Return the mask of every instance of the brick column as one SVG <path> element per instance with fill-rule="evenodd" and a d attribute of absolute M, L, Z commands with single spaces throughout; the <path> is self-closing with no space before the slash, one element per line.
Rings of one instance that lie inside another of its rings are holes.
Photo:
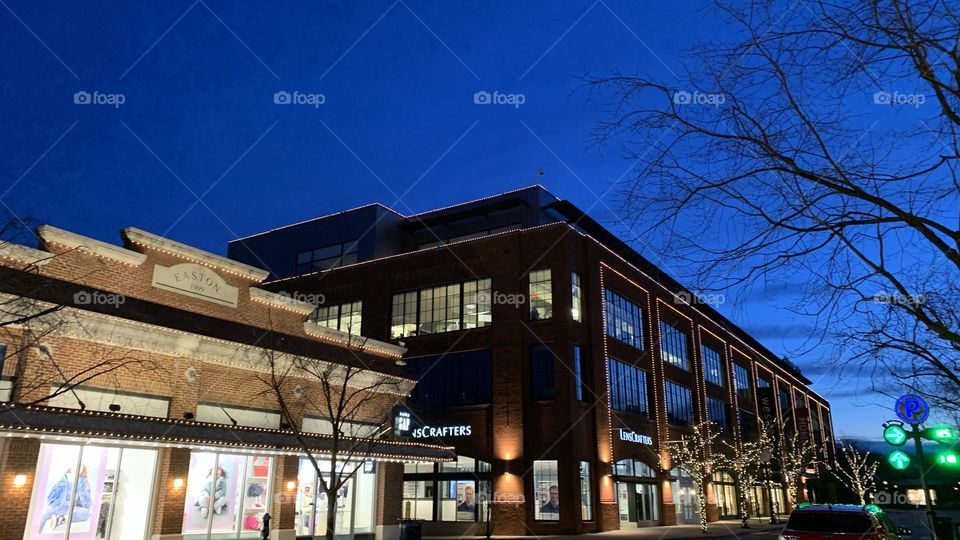
<path fill-rule="evenodd" d="M 403 463 L 377 462 L 376 492 L 376 540 L 397 540 L 399 536 L 399 520 L 402 515 L 403 483 Z"/>
<path fill-rule="evenodd" d="M 295 536 L 296 506 L 299 484 L 298 480 L 299 464 L 299 456 L 288 455 L 275 458 L 274 482 L 271 506 L 269 512 L 271 516 L 271 540 L 293 540 Z M 287 486 L 292 481 L 292 488 Z"/>
<path fill-rule="evenodd" d="M 181 448 L 161 448 L 159 452 L 160 465 L 157 486 L 156 504 L 152 540 L 173 540 L 182 538 L 183 518 L 190 459 L 190 450 Z M 182 479 L 182 485 L 178 488 L 174 485 L 176 479 Z"/>
<path fill-rule="evenodd" d="M 33 488 L 40 446 L 40 441 L 36 439 L 17 439 L 11 438 L 0 442 L 2 449 L 0 453 L 0 540 L 22 540 L 28 517 L 30 501 Z M 26 482 L 22 487 L 14 487 L 14 479 L 19 475 L 24 475 Z"/>

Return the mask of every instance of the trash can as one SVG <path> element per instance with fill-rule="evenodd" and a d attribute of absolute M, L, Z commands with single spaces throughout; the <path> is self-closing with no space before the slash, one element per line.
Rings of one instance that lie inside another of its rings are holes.
<path fill-rule="evenodd" d="M 400 519 L 400 531 L 399 540 L 421 540 L 422 534 L 422 520 L 404 519 Z"/>
<path fill-rule="evenodd" d="M 938 516 L 934 518 L 934 526 L 938 540 L 956 540 L 955 529 L 953 521 L 950 517 L 940 517 Z"/>

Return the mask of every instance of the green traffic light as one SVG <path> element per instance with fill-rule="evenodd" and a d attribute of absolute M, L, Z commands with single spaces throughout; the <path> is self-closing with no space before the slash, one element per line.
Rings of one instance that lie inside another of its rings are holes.
<path fill-rule="evenodd" d="M 936 458 L 938 464 L 953 467 L 957 467 L 960 463 L 960 457 L 954 452 L 950 451 L 946 451 L 938 454 Z"/>
<path fill-rule="evenodd" d="M 908 438 L 907 432 L 899 425 L 892 424 L 884 429 L 883 436 L 884 440 L 888 443 L 895 446 L 899 446 L 904 444 Z"/>
<path fill-rule="evenodd" d="M 904 470 L 910 465 L 911 461 L 910 457 L 905 453 L 899 450 L 890 453 L 886 461 L 896 470 Z"/>

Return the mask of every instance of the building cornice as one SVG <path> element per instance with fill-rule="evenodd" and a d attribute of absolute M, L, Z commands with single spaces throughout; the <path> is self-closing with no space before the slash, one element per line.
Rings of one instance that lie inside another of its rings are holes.
<path fill-rule="evenodd" d="M 213 254 L 133 227 L 128 227 L 121 231 L 122 236 L 132 244 L 158 251 L 193 262 L 246 279 L 259 283 L 266 279 L 269 275 L 268 271 Z"/>
<path fill-rule="evenodd" d="M 78 249 L 99 257 L 111 260 L 132 266 L 140 266 L 145 262 L 147 257 L 145 254 L 130 250 L 48 225 L 44 225 L 38 228 L 37 232 L 44 244 L 60 246 L 70 249 Z"/>
<path fill-rule="evenodd" d="M 249 287 L 250 300 L 270 306 L 294 312 L 306 316 L 310 315 L 316 308 L 313 304 L 294 299 L 294 298 L 255 287 Z"/>
<path fill-rule="evenodd" d="M 66 306 L 54 312 L 47 313 L 55 304 L 0 293 L 0 301 L 9 307 L 0 314 L 0 323 L 9 322 L 17 318 L 34 316 L 30 321 L 31 328 L 44 335 L 60 336 L 171 356 L 199 359 L 210 363 L 269 374 L 271 363 L 281 372 L 297 372 L 296 366 L 303 362 L 331 363 L 323 360 L 201 335 Z M 334 373 L 333 379 L 338 382 L 349 376 L 348 386 L 407 397 L 417 381 L 368 370 L 350 371 L 346 365 Z"/>
<path fill-rule="evenodd" d="M 14 243 L 6 243 L 0 242 L 0 258 L 22 262 L 34 266 L 42 266 L 47 264 L 55 255 L 49 252 L 36 249 Z"/>
<path fill-rule="evenodd" d="M 386 356 L 399 359 L 406 353 L 407 349 L 397 345 L 321 326 L 307 320 L 304 324 L 304 332 L 313 337 L 345 347 L 349 347 L 382 356 Z"/>

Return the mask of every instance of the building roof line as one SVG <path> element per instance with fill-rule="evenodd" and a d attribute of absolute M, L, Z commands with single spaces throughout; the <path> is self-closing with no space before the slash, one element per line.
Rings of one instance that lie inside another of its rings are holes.
<path fill-rule="evenodd" d="M 375 202 L 366 204 L 316 217 L 285 225 L 268 230 L 227 241 L 228 243 L 241 242 L 248 239 L 291 228 L 310 223 L 372 207 L 380 207 L 405 219 L 408 217 L 390 207 L 378 202 Z"/>

